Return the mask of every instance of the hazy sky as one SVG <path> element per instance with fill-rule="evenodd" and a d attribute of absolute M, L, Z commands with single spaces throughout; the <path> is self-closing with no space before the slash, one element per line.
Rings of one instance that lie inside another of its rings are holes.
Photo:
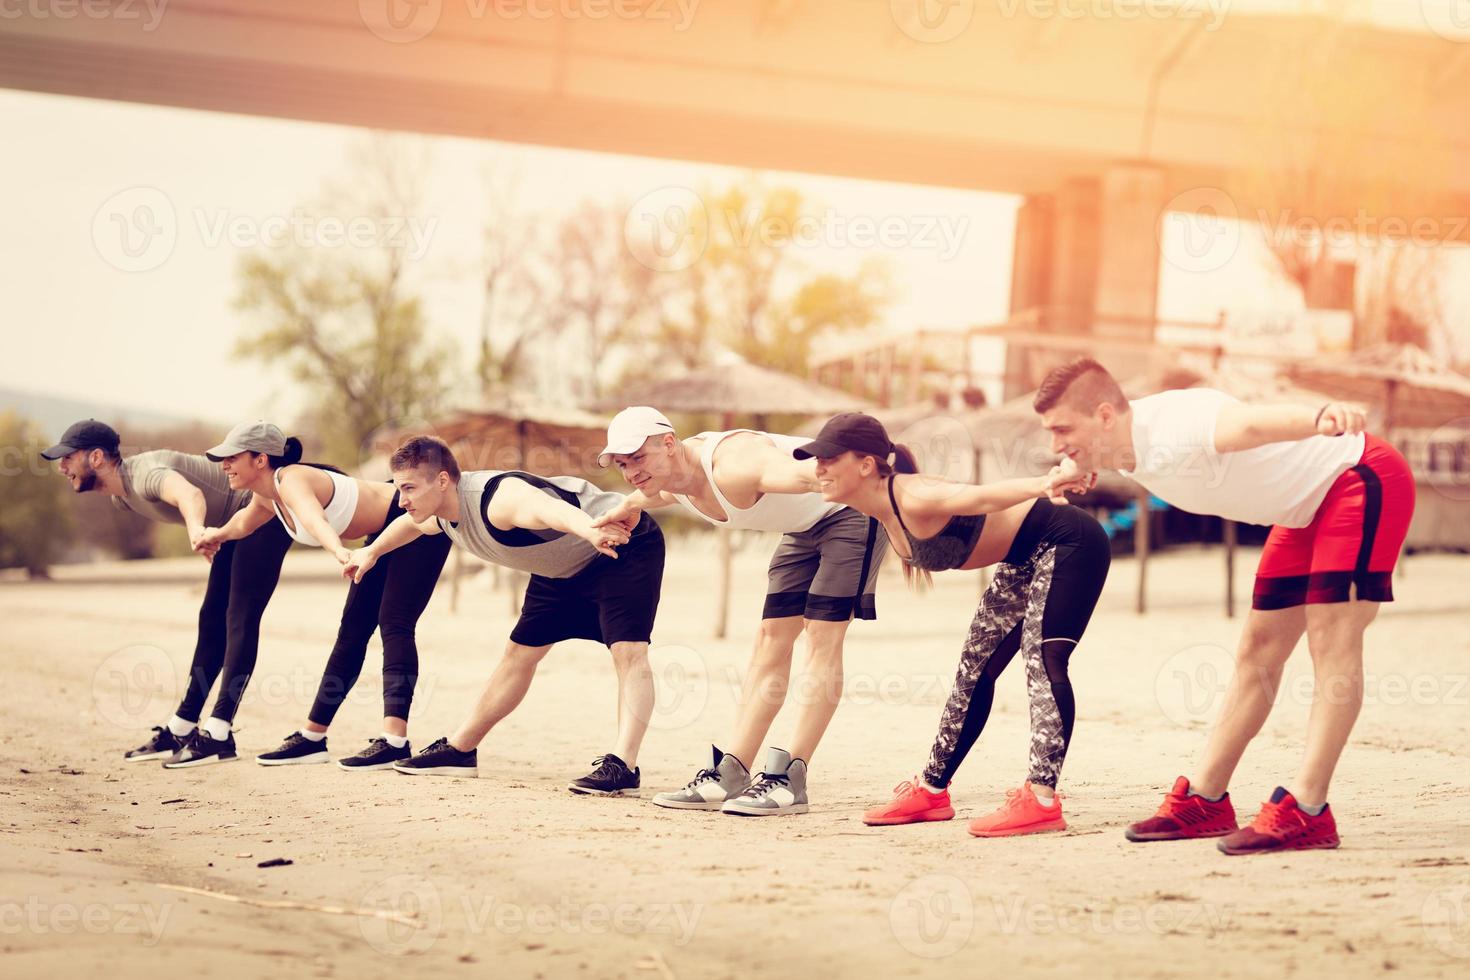
<path fill-rule="evenodd" d="M 0 158 L 9 233 L 0 237 L 0 269 L 4 269 L 7 350 L 0 362 L 0 386 L 86 397 L 120 405 L 221 419 L 270 415 L 287 423 L 299 403 L 283 370 L 232 357 L 232 347 L 249 323 L 234 307 L 239 261 L 265 232 L 282 231 L 313 248 L 337 248 L 326 227 L 292 225 L 295 210 L 318 199 L 325 184 L 346 174 L 348 155 L 364 131 L 343 127 L 0 90 L 0 117 L 9 145 Z M 814 176 L 776 173 L 765 180 L 797 187 L 838 230 L 800 249 L 812 268 L 852 272 L 866 257 L 885 256 L 901 293 L 884 328 L 891 331 L 994 323 L 1007 315 L 1016 197 Z M 743 176 L 736 170 L 706 165 L 437 137 L 415 137 L 429 146 L 433 163 L 423 211 L 401 233 L 419 235 L 411 276 L 424 294 L 431 330 L 460 340 L 468 362 L 481 311 L 477 273 L 486 168 L 514 167 L 521 174 L 520 210 L 552 219 L 582 199 L 659 202 L 684 190 L 725 186 Z M 1271 309 L 1300 302 L 1271 275 L 1258 234 L 1233 228 L 1204 262 L 1180 244 L 1178 230 L 1166 222 L 1159 316 L 1211 320 L 1222 310 Z M 883 226 L 897 232 L 887 248 L 865 238 Z"/>

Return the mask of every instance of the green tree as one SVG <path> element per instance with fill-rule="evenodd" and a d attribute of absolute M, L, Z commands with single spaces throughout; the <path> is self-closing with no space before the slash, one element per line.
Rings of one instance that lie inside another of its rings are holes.
<path fill-rule="evenodd" d="M 40 460 L 39 453 L 47 444 L 34 424 L 12 411 L 0 412 L 0 485 L 0 498 L 6 502 L 0 509 L 0 567 L 24 567 L 32 578 L 48 578 L 49 567 L 61 557 L 74 538 L 75 530 L 68 499 L 73 494 L 66 482 L 53 471 L 53 467 Z"/>
<path fill-rule="evenodd" d="M 421 303 L 407 282 L 410 242 L 396 222 L 420 218 L 422 160 L 380 140 L 359 151 L 354 192 L 339 195 L 321 212 L 348 220 L 375 219 L 384 231 L 372 247 L 358 250 L 312 248 L 264 249 L 243 259 L 237 306 L 260 324 L 237 343 L 236 354 L 286 366 L 309 394 L 309 413 L 325 459 L 355 464 L 373 432 L 389 422 L 430 415 L 438 407 L 454 351 L 450 345 L 431 339 Z"/>

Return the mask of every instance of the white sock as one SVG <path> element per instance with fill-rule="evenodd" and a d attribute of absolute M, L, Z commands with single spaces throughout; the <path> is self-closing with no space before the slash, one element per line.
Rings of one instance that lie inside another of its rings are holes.
<path fill-rule="evenodd" d="M 921 788 L 930 794 L 937 795 L 944 793 L 944 789 L 935 787 L 925 780 L 921 780 L 920 783 Z"/>
<path fill-rule="evenodd" d="M 300 730 L 300 734 L 309 741 L 316 742 L 323 741 L 326 737 L 327 732 L 319 732 L 304 728 Z"/>
<path fill-rule="evenodd" d="M 185 737 L 191 734 L 197 726 L 196 722 L 186 720 L 176 714 L 171 717 L 167 723 L 168 730 L 175 736 L 179 738 Z"/>
<path fill-rule="evenodd" d="M 408 741 L 407 735 L 403 736 L 394 735 L 383 731 L 382 738 L 387 741 L 389 745 L 396 749 L 400 749 L 407 745 Z"/>
<path fill-rule="evenodd" d="M 231 730 L 231 722 L 221 719 L 212 717 L 203 722 L 201 727 L 212 739 L 223 741 L 229 737 Z"/>

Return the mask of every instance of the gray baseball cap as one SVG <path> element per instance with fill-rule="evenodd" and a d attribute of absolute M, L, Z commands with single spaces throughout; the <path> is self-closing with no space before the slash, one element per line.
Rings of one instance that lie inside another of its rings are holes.
<path fill-rule="evenodd" d="M 274 456 L 284 455 L 287 439 L 280 428 L 269 422 L 259 420 L 254 422 L 244 422 L 234 427 L 220 444 L 206 451 L 205 455 L 210 459 L 217 462 L 224 458 L 248 451 Z"/>

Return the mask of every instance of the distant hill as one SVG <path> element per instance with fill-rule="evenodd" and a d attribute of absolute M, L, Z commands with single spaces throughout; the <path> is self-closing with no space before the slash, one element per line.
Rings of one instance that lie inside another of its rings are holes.
<path fill-rule="evenodd" d="M 120 406 L 103 402 L 94 402 L 0 387 L 0 412 L 13 410 L 37 423 L 48 438 L 56 438 L 67 426 L 81 419 L 94 418 L 114 426 L 124 426 L 142 429 L 174 429 L 202 423 L 223 432 L 228 430 L 231 424 L 214 419 L 203 419 Z"/>

